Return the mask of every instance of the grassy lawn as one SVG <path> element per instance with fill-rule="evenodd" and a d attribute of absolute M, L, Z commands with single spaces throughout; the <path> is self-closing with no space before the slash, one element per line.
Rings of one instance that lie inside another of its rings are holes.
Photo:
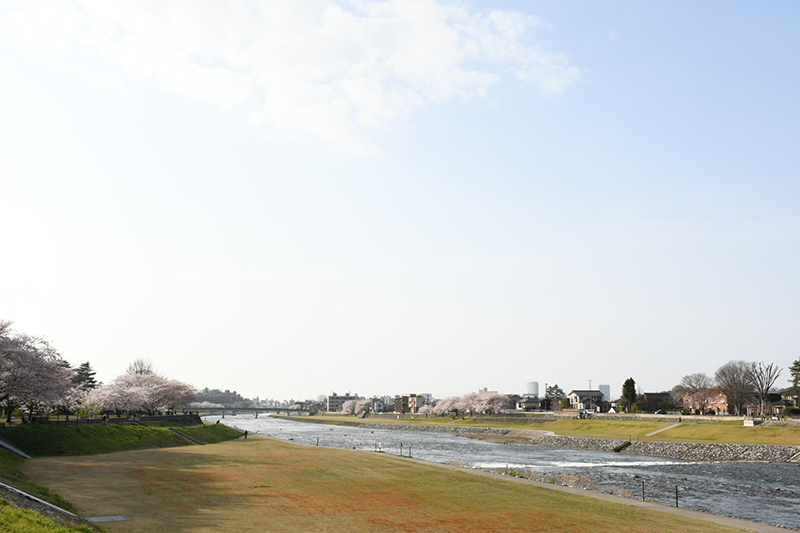
<path fill-rule="evenodd" d="M 590 419 L 581 420 L 577 419 L 561 419 L 555 421 L 537 424 L 535 428 L 554 432 L 559 435 L 595 438 L 618 439 L 628 440 L 631 436 L 634 440 L 639 436 L 666 426 L 670 424 L 660 421 L 638 421 L 616 420 Z"/>
<path fill-rule="evenodd" d="M 242 435 L 240 431 L 222 424 L 211 424 L 200 427 L 181 427 L 176 429 L 206 444 L 212 444 L 234 439 Z"/>
<path fill-rule="evenodd" d="M 154 448 L 170 446 L 186 446 L 190 444 L 186 439 L 163 427 L 147 427 L 131 424 L 116 424 L 105 426 L 60 426 L 52 425 L 7 427 L 0 430 L 0 436 L 33 456 L 45 456 L 97 454 L 120 450 Z M 30 510 L 19 509 L 0 497 L 0 533 L 11 532 L 43 532 L 92 531 L 92 528 L 63 526 L 49 518 Z M 24 459 L 4 448 L 0 448 L 0 480 L 17 488 L 74 513 L 76 509 L 66 500 L 30 479 L 20 468 L 25 463 Z M 239 437 L 241 432 L 220 424 L 191 428 L 184 427 L 180 430 L 205 443 L 214 443 Z"/>
<path fill-rule="evenodd" d="M 23 469 L 30 477 L 69 498 L 83 515 L 125 514 L 134 520 L 104 524 L 103 528 L 111 532 L 266 532 L 412 532 L 416 533 L 451 532 L 571 531 L 682 532 L 712 533 L 735 530 L 714 524 L 560 492 L 414 463 L 386 455 L 303 446 L 261 438 L 248 438 L 213 445 L 126 452 L 83 457 L 64 457 L 24 462 Z"/>
<path fill-rule="evenodd" d="M 78 526 L 74 527 L 61 525 L 55 520 L 49 517 L 44 516 L 34 511 L 22 509 L 16 507 L 3 499 L 0 499 L 0 533 L 94 533 L 93 529 L 87 526 Z"/>
<path fill-rule="evenodd" d="M 88 455 L 128 450 L 183 446 L 192 445 L 188 440 L 164 427 L 144 426 L 133 424 L 108 424 L 110 425 L 76 426 L 39 425 L 0 428 L 0 436 L 12 444 L 33 457 L 72 455 Z M 202 442 L 218 442 L 236 437 L 241 433 L 220 423 L 203 427 L 193 428 L 181 427 L 180 431 L 198 439 Z"/>
<path fill-rule="evenodd" d="M 44 487 L 30 481 L 26 475 L 18 469 L 24 463 L 25 459 L 3 448 L 0 448 L 0 481 L 36 496 L 57 506 L 74 513 L 75 510 L 70 503 L 59 496 L 50 492 Z M 4 498 L 0 498 L 0 503 L 5 502 Z"/>
<path fill-rule="evenodd" d="M 682 424 L 674 428 L 656 434 L 650 440 L 690 442 L 717 442 L 747 444 L 800 445 L 800 426 L 794 425 L 745 427 L 740 423 L 736 425 L 711 423 L 697 424 Z"/>

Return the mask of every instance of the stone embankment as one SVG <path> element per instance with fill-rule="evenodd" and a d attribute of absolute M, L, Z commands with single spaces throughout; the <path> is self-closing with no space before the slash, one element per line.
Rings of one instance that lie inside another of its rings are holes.
<path fill-rule="evenodd" d="M 532 441 L 541 445 L 602 451 L 618 451 L 627 454 L 663 457 L 698 462 L 721 462 L 744 461 L 769 462 L 786 462 L 800 454 L 800 446 L 740 444 L 712 443 L 684 443 L 651 441 L 630 443 L 626 440 L 571 437 L 554 435 L 538 435 L 532 437 Z"/>
<path fill-rule="evenodd" d="M 700 462 L 735 461 L 782 462 L 786 462 L 800 453 L 800 446 L 709 443 L 681 443 L 659 442 L 636 442 L 624 449 L 622 453 L 663 457 Z"/>
<path fill-rule="evenodd" d="M 534 443 L 548 446 L 611 452 L 615 451 L 629 442 L 618 439 L 610 439 L 571 437 L 552 434 L 542 434 L 532 438 Z"/>

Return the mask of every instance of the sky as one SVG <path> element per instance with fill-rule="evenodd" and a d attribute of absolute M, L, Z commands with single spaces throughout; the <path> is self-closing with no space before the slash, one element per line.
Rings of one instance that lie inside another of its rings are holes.
<path fill-rule="evenodd" d="M 800 103 L 800 6 L 794 1 L 744 2 L 433 1 L 118 2 L 67 0 L 0 3 L 0 319 L 11 320 L 16 331 L 44 337 L 73 365 L 88 361 L 107 384 L 137 358 L 149 359 L 160 373 L 196 386 L 234 390 L 250 398 L 305 399 L 346 391 L 364 396 L 428 393 L 440 398 L 481 389 L 521 394 L 530 380 L 575 390 L 608 383 L 615 396 L 630 376 L 642 391 L 668 391 L 686 374 L 713 371 L 730 360 L 764 361 L 785 368 L 777 385 L 788 384 L 788 367 L 800 354 L 800 209 Z"/>

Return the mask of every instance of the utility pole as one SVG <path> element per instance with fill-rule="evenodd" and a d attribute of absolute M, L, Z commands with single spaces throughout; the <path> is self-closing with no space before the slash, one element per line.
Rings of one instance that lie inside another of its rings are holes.
<path fill-rule="evenodd" d="M 589 379 L 589 390 L 592 390 L 592 381 L 593 380 Z"/>

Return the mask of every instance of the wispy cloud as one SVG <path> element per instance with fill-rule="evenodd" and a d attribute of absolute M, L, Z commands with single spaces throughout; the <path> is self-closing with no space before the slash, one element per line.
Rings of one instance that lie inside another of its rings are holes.
<path fill-rule="evenodd" d="M 359 155 L 375 155 L 381 152 L 370 140 L 370 132 L 391 131 L 418 109 L 454 98 L 487 97 L 490 87 L 504 76 L 513 76 L 542 93 L 559 93 L 580 78 L 581 72 L 564 54 L 544 50 L 535 44 L 534 30 L 547 28 L 539 18 L 512 12 L 477 13 L 462 5 L 431 0 L 391 0 L 383 2 L 317 0 L 313 2 L 278 1 L 270 2 L 110 2 L 94 0 L 77 0 L 73 2 L 23 2 L 0 17 L 0 28 L 13 37 L 52 53 L 54 62 L 98 69 L 95 79 L 114 80 L 106 85 L 124 88 L 126 84 L 148 83 L 171 93 L 216 103 L 223 109 L 242 108 L 252 123 L 267 124 L 288 136 L 315 139 L 337 149 Z"/>

